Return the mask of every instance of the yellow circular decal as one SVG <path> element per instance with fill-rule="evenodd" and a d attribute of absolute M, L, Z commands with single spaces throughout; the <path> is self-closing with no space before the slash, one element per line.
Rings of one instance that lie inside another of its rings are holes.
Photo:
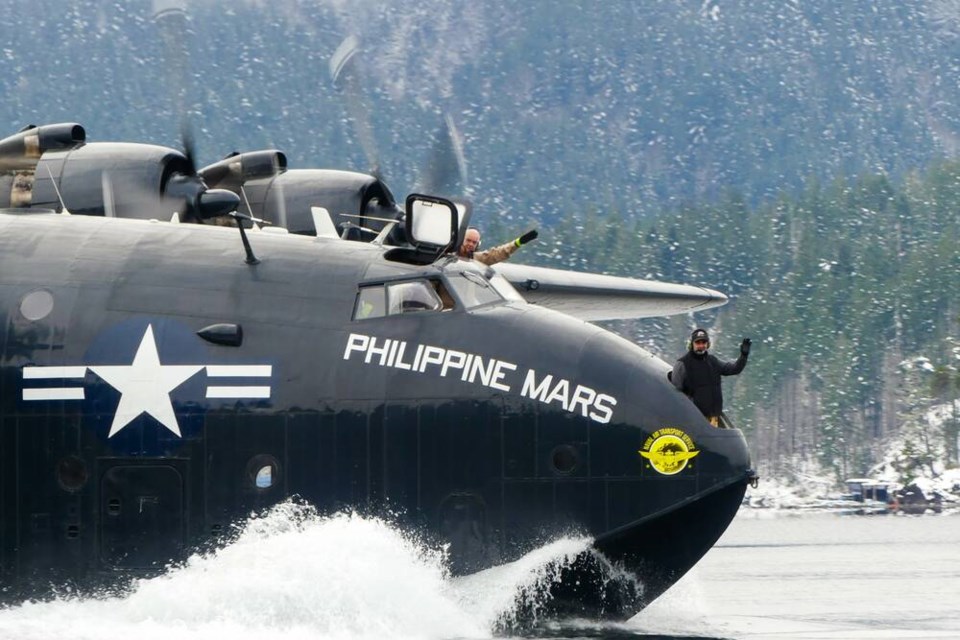
<path fill-rule="evenodd" d="M 687 467 L 689 461 L 700 453 L 695 447 L 691 438 L 682 430 L 668 427 L 656 431 L 648 437 L 639 453 L 643 458 L 647 459 L 652 467 L 658 472 L 664 475 L 675 475 Z"/>

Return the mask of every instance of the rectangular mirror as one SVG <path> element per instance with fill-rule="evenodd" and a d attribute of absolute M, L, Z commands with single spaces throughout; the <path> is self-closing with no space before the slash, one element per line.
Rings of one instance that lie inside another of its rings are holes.
<path fill-rule="evenodd" d="M 411 194 L 406 201 L 406 230 L 410 243 L 420 248 L 438 251 L 455 244 L 460 226 L 461 213 L 457 206 L 452 202 L 443 198 Z"/>

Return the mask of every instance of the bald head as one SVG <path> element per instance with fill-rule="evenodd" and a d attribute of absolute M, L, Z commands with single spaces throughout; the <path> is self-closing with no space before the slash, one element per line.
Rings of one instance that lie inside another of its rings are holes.
<path fill-rule="evenodd" d="M 478 230 L 474 228 L 470 228 L 466 231 L 463 243 L 460 248 L 459 252 L 459 256 L 468 258 L 472 256 L 479 246 L 480 242 L 480 234 Z"/>

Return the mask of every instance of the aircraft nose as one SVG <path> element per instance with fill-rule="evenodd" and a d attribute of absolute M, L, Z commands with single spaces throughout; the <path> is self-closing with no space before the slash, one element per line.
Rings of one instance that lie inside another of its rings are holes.
<path fill-rule="evenodd" d="M 617 399 L 611 420 L 605 425 L 591 425 L 589 433 L 589 481 L 591 492 L 593 547 L 609 562 L 626 571 L 624 579 L 606 580 L 603 567 L 587 556 L 570 571 L 569 579 L 553 590 L 559 611 L 573 601 L 572 611 L 589 609 L 599 616 L 626 618 L 637 612 L 669 588 L 713 546 L 737 512 L 752 474 L 746 442 L 739 430 L 712 428 L 688 398 L 675 389 L 666 376 L 671 367 L 664 361 L 626 341 L 607 333 L 591 337 L 581 355 L 579 368 L 585 378 Z M 587 604 L 596 593 L 602 594 L 592 605 Z"/>
<path fill-rule="evenodd" d="M 586 379 L 617 399 L 610 422 L 604 425 L 592 425 L 590 448 L 591 474 L 596 478 L 617 479 L 615 492 L 622 495 L 608 504 L 607 531 L 612 530 L 671 506 L 676 502 L 733 483 L 744 484 L 750 475 L 751 460 L 744 438 L 739 430 L 712 427 L 688 398 L 673 387 L 667 376 L 672 367 L 659 358 L 633 344 L 609 334 L 598 334 L 589 341 L 581 356 L 580 367 Z"/>

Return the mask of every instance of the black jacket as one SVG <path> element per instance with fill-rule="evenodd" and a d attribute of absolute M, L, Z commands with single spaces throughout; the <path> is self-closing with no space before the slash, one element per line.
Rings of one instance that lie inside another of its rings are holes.
<path fill-rule="evenodd" d="M 723 400 L 721 386 L 721 376 L 737 375 L 746 367 L 747 356 L 741 353 L 737 361 L 722 361 L 708 352 L 700 356 L 691 350 L 675 362 L 671 378 L 675 387 L 690 397 L 703 414 L 708 417 L 719 416 L 723 408 Z"/>

